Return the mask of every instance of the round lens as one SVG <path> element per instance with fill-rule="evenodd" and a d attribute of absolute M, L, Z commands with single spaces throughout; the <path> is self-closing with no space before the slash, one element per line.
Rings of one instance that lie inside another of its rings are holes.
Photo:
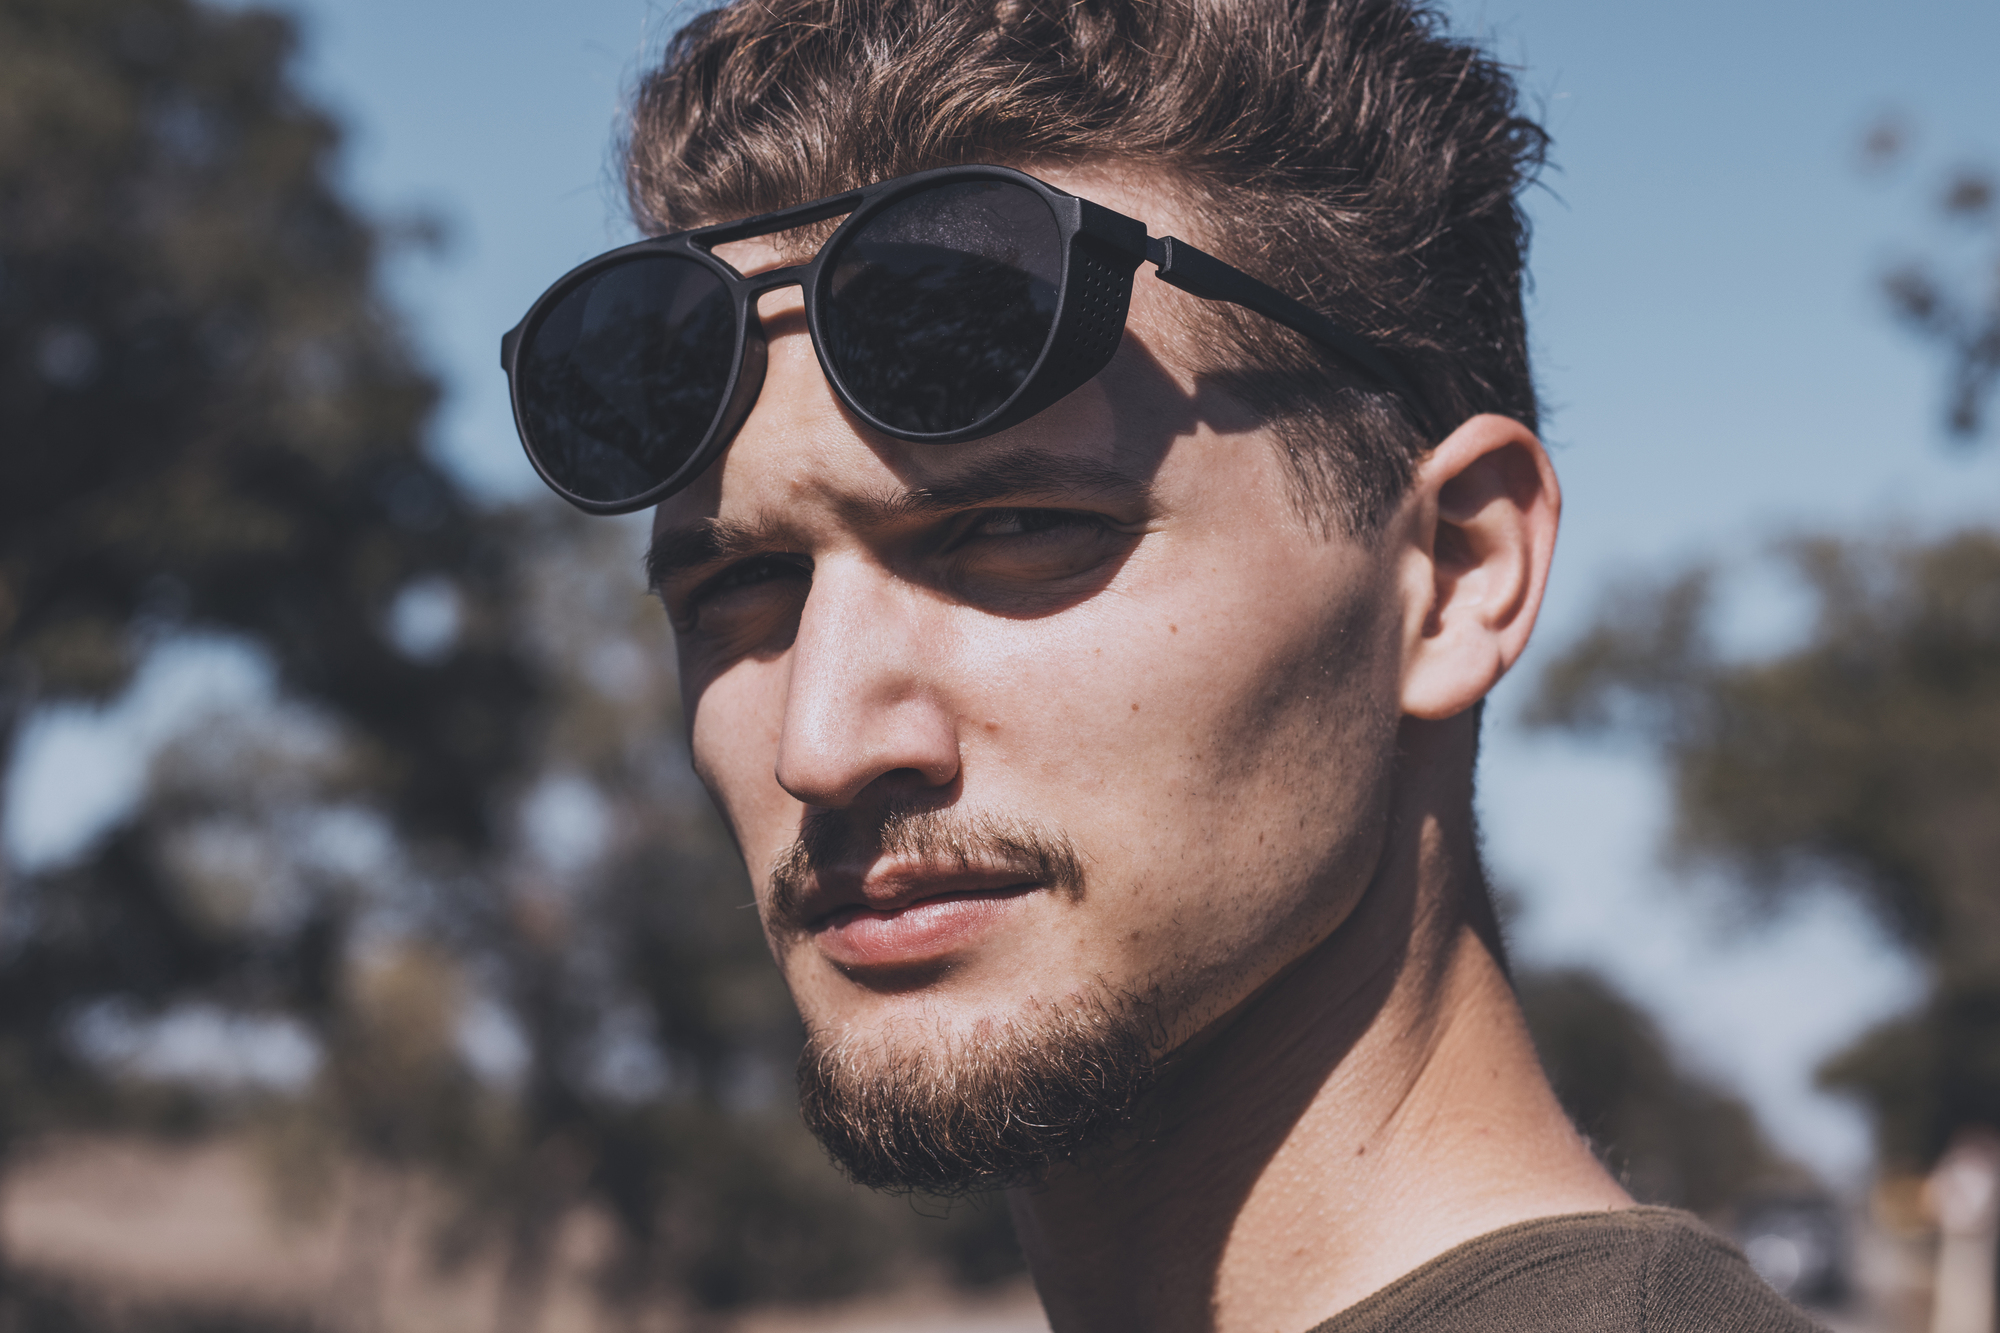
<path fill-rule="evenodd" d="M 583 500 L 613 503 L 642 496 L 684 466 L 698 449 L 722 407 L 735 347 L 734 311 L 727 288 L 717 274 L 690 260 L 658 255 L 638 257 L 596 273 L 573 288 L 532 329 L 515 365 L 526 439 L 542 469 L 557 485 Z"/>
<path fill-rule="evenodd" d="M 1010 182 L 973 181 L 932 188 L 898 201 L 856 228 L 835 258 L 820 315 L 824 352 L 850 399 L 879 421 L 915 435 L 966 429 L 997 412 L 1027 380 L 1052 332 L 1062 271 L 1061 235 L 1053 213 L 1035 192 Z"/>

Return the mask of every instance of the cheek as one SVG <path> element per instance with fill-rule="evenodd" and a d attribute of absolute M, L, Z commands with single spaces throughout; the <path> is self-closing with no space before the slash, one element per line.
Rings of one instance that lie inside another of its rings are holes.
<path fill-rule="evenodd" d="M 1371 876 L 1382 844 L 1397 715 L 1393 642 L 1381 630 L 1376 600 L 1355 591 L 1302 610 L 1295 586 L 1277 579 L 1268 587 L 1236 587 L 1199 610 L 1184 589 L 1163 599 L 1136 596 L 1092 604 L 1097 617 L 1059 616 L 1024 644 L 1017 624 L 972 645 L 984 658 L 995 727 L 968 757 L 967 792 L 992 784 L 1073 836 L 1092 863 L 1088 929 L 1076 940 L 1097 970 L 1201 999 L 1185 1020 L 1199 1025 L 1330 934 L 1345 919 Z"/>
<path fill-rule="evenodd" d="M 1353 797 L 1352 788 L 1375 786 L 1361 754 L 1383 750 L 1395 716 L 1395 670 L 1389 637 L 1377 624 L 1376 600 L 1353 592 L 1304 607 L 1292 586 L 1233 585 L 1200 602 L 1182 586 L 1149 587 L 1142 576 L 1065 614 L 1038 621 L 983 620 L 965 627 L 954 672 L 970 686 L 969 768 L 968 791 L 1026 772 L 1039 785 L 1110 802 L 1071 809 L 1081 819 L 1118 809 L 1140 820 L 1151 835 L 1167 832 L 1164 811 L 1197 803 L 1226 807 L 1239 819 L 1257 817 L 1260 797 L 1278 796 L 1278 806 Z M 1201 832 L 1209 839 L 1227 831 L 1212 824 Z"/>
<path fill-rule="evenodd" d="M 964 760 L 967 794 L 983 802 L 982 792 L 1006 793 L 1003 799 L 1030 801 L 1055 822 L 1091 821 L 1114 812 L 1134 776 L 1177 747 L 1160 695 L 1161 660 L 1173 647 L 1169 622 L 1117 624 L 1094 602 L 1039 621 L 986 620 L 971 627 L 961 641 L 968 702 Z"/>
<path fill-rule="evenodd" d="M 774 774 L 785 693 L 783 662 L 744 660 L 693 689 L 684 687 L 683 703 L 690 730 L 690 747 L 695 770 L 729 825 L 755 876 L 787 842 L 786 817 L 795 818 L 796 802 L 777 784 Z"/>

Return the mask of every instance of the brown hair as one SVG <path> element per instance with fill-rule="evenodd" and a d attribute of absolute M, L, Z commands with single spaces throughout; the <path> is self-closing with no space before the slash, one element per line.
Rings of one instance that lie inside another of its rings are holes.
<path fill-rule="evenodd" d="M 955 163 L 1114 160 L 1156 165 L 1172 177 L 1209 232 L 1189 239 L 1379 341 L 1408 365 L 1441 429 L 1483 410 L 1536 422 L 1521 295 L 1526 229 L 1516 198 L 1542 161 L 1545 134 L 1519 113 L 1510 76 L 1475 47 L 1446 38 L 1437 15 L 1413 0 L 738 0 L 693 19 L 674 39 L 636 97 L 627 152 L 627 189 L 640 226 L 655 233 L 766 211 L 912 171 Z M 1371 531 L 1406 489 L 1416 462 L 1433 442 L 1394 400 L 1359 387 L 1301 336 L 1229 306 L 1194 302 L 1223 327 L 1221 362 L 1202 368 L 1275 423 L 1289 453 L 1299 507 L 1327 530 Z"/>

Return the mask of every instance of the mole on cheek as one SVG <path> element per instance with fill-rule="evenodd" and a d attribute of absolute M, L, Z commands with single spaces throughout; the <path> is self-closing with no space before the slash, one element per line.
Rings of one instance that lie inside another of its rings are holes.
<path fill-rule="evenodd" d="M 1136 713 L 1136 712 L 1140 711 L 1140 707 L 1139 703 L 1135 702 L 1131 706 L 1131 710 Z"/>

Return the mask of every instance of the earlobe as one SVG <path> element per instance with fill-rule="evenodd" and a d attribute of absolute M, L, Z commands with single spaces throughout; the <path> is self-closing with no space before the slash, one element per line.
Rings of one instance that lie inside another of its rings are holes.
<path fill-rule="evenodd" d="M 1538 612 L 1553 553 L 1561 503 L 1558 483 L 1544 448 L 1531 430 L 1510 418 L 1486 413 L 1466 421 L 1422 462 L 1400 515 L 1401 580 L 1405 606 L 1402 708 L 1410 716 L 1439 720 L 1459 714 L 1483 697 L 1523 652 Z"/>

